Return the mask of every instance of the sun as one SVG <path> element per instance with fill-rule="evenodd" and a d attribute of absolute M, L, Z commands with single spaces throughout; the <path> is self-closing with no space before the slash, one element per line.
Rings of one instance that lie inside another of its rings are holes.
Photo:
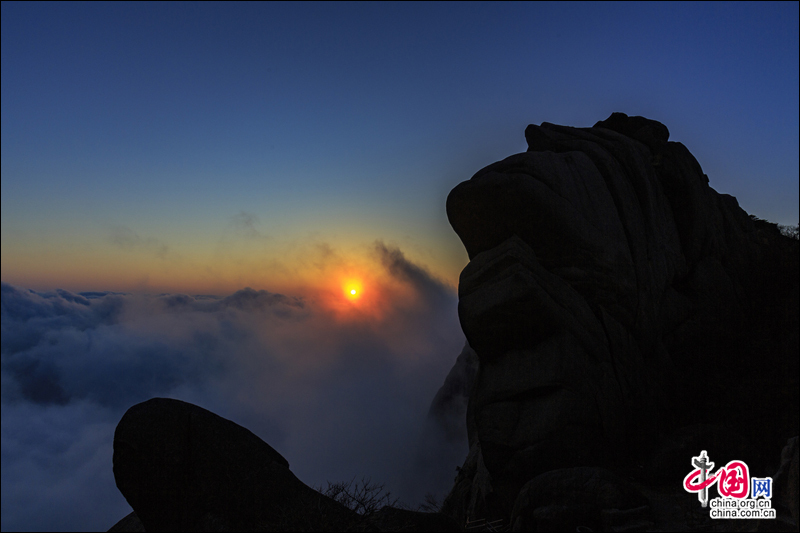
<path fill-rule="evenodd" d="M 345 295 L 349 300 L 353 301 L 359 299 L 362 295 L 362 285 L 359 280 L 351 279 L 347 279 L 343 284 L 343 290 Z"/>

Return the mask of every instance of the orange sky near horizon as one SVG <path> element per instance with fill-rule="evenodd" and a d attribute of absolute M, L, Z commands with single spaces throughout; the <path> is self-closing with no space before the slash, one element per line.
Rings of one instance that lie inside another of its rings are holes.
<path fill-rule="evenodd" d="M 260 248 L 242 247 L 222 253 L 218 250 L 192 250 L 171 248 L 165 253 L 147 249 L 117 249 L 113 247 L 77 248 L 69 250 L 59 247 L 19 249 L 12 243 L 4 243 L 2 253 L 2 281 L 22 287 L 42 291 L 64 289 L 74 292 L 91 291 L 112 291 L 155 294 L 164 293 L 208 294 L 224 296 L 246 287 L 294 296 L 319 299 L 332 308 L 366 310 L 380 301 L 375 290 L 393 285 L 375 250 L 375 242 L 369 244 L 333 246 L 323 242 L 298 243 Z M 451 264 L 437 264 L 432 256 L 419 246 L 400 249 L 409 261 L 427 270 L 430 274 L 455 290 L 460 271 L 467 262 L 466 255 Z M 355 288 L 357 295 L 346 294 Z"/>

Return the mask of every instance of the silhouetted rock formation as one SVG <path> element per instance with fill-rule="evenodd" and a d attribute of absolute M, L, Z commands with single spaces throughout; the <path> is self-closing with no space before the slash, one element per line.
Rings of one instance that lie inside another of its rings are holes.
<path fill-rule="evenodd" d="M 660 122 L 616 113 L 588 129 L 544 124 L 525 129 L 529 150 L 488 166 L 454 188 L 447 199 L 447 215 L 471 258 L 459 281 L 459 318 L 469 343 L 479 358 L 479 369 L 469 402 L 468 425 L 474 424 L 469 456 L 443 509 L 457 517 L 489 515 L 508 519 L 522 487 L 545 472 L 572 467 L 650 465 L 639 477 L 654 482 L 681 483 L 692 456 L 711 443 L 725 441 L 727 450 L 749 463 L 758 476 L 775 473 L 777 452 L 798 429 L 798 242 L 781 235 L 776 226 L 747 215 L 732 196 L 714 192 L 697 161 L 680 142 L 668 142 L 669 130 Z"/>
<path fill-rule="evenodd" d="M 429 411 L 428 416 L 444 430 L 447 439 L 462 439 L 468 436 L 468 431 L 465 427 L 465 421 L 468 402 L 478 368 L 478 362 L 477 355 L 467 342 L 457 358 L 456 362 L 432 401 Z"/>
<path fill-rule="evenodd" d="M 141 533 L 146 531 L 141 521 L 138 517 L 135 512 L 131 512 L 111 527 L 108 531 L 108 533 Z"/>
<path fill-rule="evenodd" d="M 164 531 L 370 531 L 376 530 L 433 531 L 451 531 L 459 529 L 453 519 L 439 513 L 424 513 L 386 507 L 371 515 L 362 516 L 304 484 L 290 471 L 288 462 L 275 450 L 247 429 L 195 405 L 172 399 L 154 398 L 129 408 L 117 427 L 114 439 L 114 473 L 117 486 L 135 511 L 113 526 L 114 531 Z"/>
<path fill-rule="evenodd" d="M 346 523 L 354 521 L 354 513 L 302 483 L 290 472 L 288 462 L 275 450 L 245 428 L 197 406 L 174 399 L 154 398 L 129 408 L 117 427 L 114 440 L 114 472 L 117 485 L 148 531 L 223 531 L 304 528 L 296 520 L 305 520 L 312 526 L 319 522 Z"/>

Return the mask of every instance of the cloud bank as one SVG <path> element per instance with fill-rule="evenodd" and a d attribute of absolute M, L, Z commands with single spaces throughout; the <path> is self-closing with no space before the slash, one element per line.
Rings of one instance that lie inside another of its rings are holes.
<path fill-rule="evenodd" d="M 424 427 L 429 405 L 464 343 L 456 314 L 457 300 L 454 291 L 405 258 L 400 250 L 377 242 L 373 250 L 389 284 L 379 314 L 357 314 L 349 318 L 311 293 L 297 297 L 246 288 L 224 297 L 175 294 L 141 295 L 106 292 L 37 292 L 2 283 L 2 530 L 106 530 L 131 510 L 115 486 L 111 467 L 113 431 L 127 407 L 157 395 L 190 401 L 249 428 L 285 456 L 296 476 L 313 487 L 364 476 L 381 483 L 408 504 L 418 503 L 427 491 L 442 494 L 448 489 L 466 451 L 466 442 L 442 444 L 436 432 Z M 431 452 L 438 468 L 430 468 Z"/>

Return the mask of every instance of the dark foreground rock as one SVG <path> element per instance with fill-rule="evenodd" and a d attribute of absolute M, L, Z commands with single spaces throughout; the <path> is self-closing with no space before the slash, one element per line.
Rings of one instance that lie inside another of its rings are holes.
<path fill-rule="evenodd" d="M 611 526 L 621 525 L 629 520 L 634 515 L 643 527 L 650 527 L 654 523 L 650 520 L 648 501 L 633 485 L 606 469 L 585 467 L 549 471 L 540 475 L 525 484 L 516 499 L 510 520 L 513 531 L 576 531 L 578 527 L 590 528 L 594 531 L 606 530 Z"/>
<path fill-rule="evenodd" d="M 779 509 L 783 508 L 793 520 L 796 525 L 798 524 L 798 507 L 800 503 L 800 499 L 798 493 L 798 468 L 800 461 L 799 453 L 800 449 L 799 438 L 796 436 L 788 441 L 781 454 L 781 464 L 779 469 L 774 476 L 774 482 L 775 494 L 774 503 Z"/>
<path fill-rule="evenodd" d="M 138 517 L 135 512 L 131 512 L 119 521 L 107 531 L 110 533 L 140 533 L 146 531 L 141 521 Z"/>
<path fill-rule="evenodd" d="M 735 459 L 747 461 L 753 476 L 774 475 L 780 448 L 798 432 L 798 322 L 800 264 L 797 240 L 782 236 L 776 226 L 746 214 L 734 197 L 714 192 L 695 157 L 681 143 L 669 141 L 669 130 L 659 122 L 617 113 L 587 129 L 545 124 L 526 128 L 527 151 L 488 166 L 452 190 L 447 201 L 447 216 L 471 258 L 459 281 L 459 316 L 464 333 L 480 361 L 465 416 L 470 430 L 470 453 L 444 506 L 453 516 L 509 519 L 522 489 L 543 473 L 577 467 L 610 468 L 646 484 L 679 487 L 694 455 L 705 449 L 722 464 Z M 528 518 L 545 514 L 535 505 Z M 557 518 L 559 503 L 547 510 Z"/>
<path fill-rule="evenodd" d="M 289 469 L 288 462 L 275 450 L 245 428 L 197 406 L 174 399 L 155 398 L 129 408 L 117 427 L 114 439 L 114 473 L 117 485 L 148 531 L 220 531 L 286 529 L 324 529 L 325 524 L 349 525 L 356 517 L 354 513 L 302 483 Z"/>
<path fill-rule="evenodd" d="M 451 531 L 459 529 L 452 519 L 438 513 L 422 513 L 387 507 L 369 516 L 362 516 L 304 484 L 290 471 L 288 462 L 275 450 L 247 429 L 195 405 L 172 399 L 154 398 L 130 408 L 117 426 L 114 439 L 114 473 L 117 485 L 134 511 L 113 527 L 113 531 L 370 531 L 378 530 Z"/>

